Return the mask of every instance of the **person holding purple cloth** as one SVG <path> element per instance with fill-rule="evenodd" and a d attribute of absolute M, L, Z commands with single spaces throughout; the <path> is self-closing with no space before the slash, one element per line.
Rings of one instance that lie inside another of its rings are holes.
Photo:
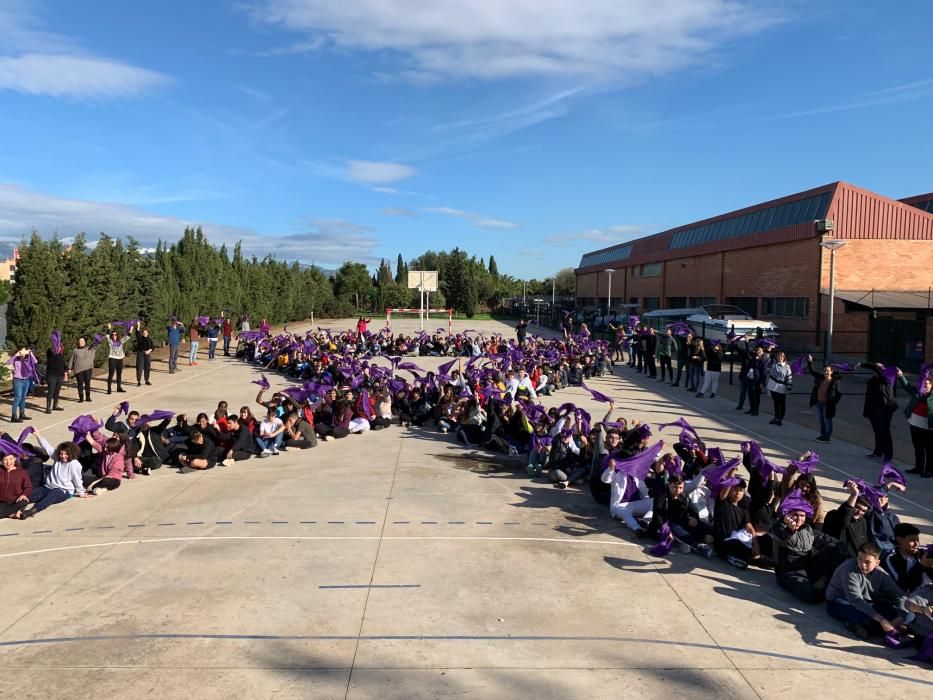
<path fill-rule="evenodd" d="M 32 384 L 36 381 L 36 357 L 28 347 L 23 346 L 8 360 L 7 364 L 12 366 L 13 390 L 13 396 L 11 422 L 17 423 L 29 419 L 25 414 L 26 397 Z"/>

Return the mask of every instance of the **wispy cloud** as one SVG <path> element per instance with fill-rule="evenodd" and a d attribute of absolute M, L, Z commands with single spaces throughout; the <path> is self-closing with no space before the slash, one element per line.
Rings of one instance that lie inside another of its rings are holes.
<path fill-rule="evenodd" d="M 19 0 L 9 0 L 0 11 L 0 37 L 4 38 L 0 46 L 0 90 L 10 90 L 32 95 L 46 95 L 58 98 L 77 99 L 90 99 L 135 97 L 168 84 L 172 80 L 167 75 L 112 59 L 92 55 L 78 47 L 69 39 L 41 29 L 39 20 L 29 6 Z"/>
<path fill-rule="evenodd" d="M 601 229 L 595 228 L 568 234 L 558 234 L 549 236 L 543 239 L 543 243 L 550 245 L 558 245 L 585 242 L 610 245 L 622 242 L 640 235 L 643 229 L 636 225 L 616 225 Z"/>
<path fill-rule="evenodd" d="M 302 33 L 319 51 L 321 46 L 395 56 L 400 62 L 393 74 L 416 83 L 449 79 L 502 79 L 527 76 L 615 80 L 662 74 L 701 61 L 733 37 L 756 33 L 780 20 L 769 4 L 752 0 L 605 0 L 532 2 L 490 2 L 486 0 L 467 0 L 414 3 L 407 0 L 267 0 L 249 10 L 260 21 Z"/>
<path fill-rule="evenodd" d="M 394 217 L 413 218 L 419 218 L 416 212 L 410 209 L 398 207 L 393 207 L 384 209 L 383 210 L 383 214 Z"/>
<path fill-rule="evenodd" d="M 415 168 L 400 163 L 354 160 L 350 160 L 347 164 L 347 177 L 350 181 L 374 185 L 386 185 L 414 177 L 418 172 Z"/>
<path fill-rule="evenodd" d="M 370 265 L 378 260 L 374 254 L 378 241 L 371 227 L 343 219 L 323 218 L 308 218 L 301 221 L 294 233 L 266 235 L 249 228 L 208 222 L 190 221 L 153 213 L 141 208 L 89 200 L 69 199 L 32 191 L 16 185 L 0 184 L 0 240 L 16 242 L 36 229 L 44 236 L 58 235 L 66 239 L 84 231 L 94 238 L 99 231 L 115 237 L 133 236 L 145 247 L 153 247 L 159 240 L 175 242 L 187 225 L 201 225 L 209 240 L 216 245 L 225 243 L 229 248 L 240 241 L 245 254 L 260 257 L 271 255 L 279 259 L 330 264 L 338 264 L 350 260 Z"/>
<path fill-rule="evenodd" d="M 519 228 L 519 223 L 509 220 L 489 217 L 484 215 L 459 209 L 447 207 L 429 207 L 422 210 L 425 212 L 460 218 L 479 228 L 502 230 L 510 230 Z"/>

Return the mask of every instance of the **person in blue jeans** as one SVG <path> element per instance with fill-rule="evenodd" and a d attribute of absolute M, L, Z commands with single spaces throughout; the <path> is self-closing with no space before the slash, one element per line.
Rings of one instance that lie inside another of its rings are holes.
<path fill-rule="evenodd" d="M 6 363 L 12 366 L 13 388 L 13 396 L 11 422 L 21 422 L 29 419 L 25 414 L 26 398 L 35 378 L 36 359 L 31 350 L 23 346 Z"/>
<path fill-rule="evenodd" d="M 167 335 L 167 340 L 169 348 L 169 359 L 168 357 L 169 373 L 175 373 L 178 369 L 178 360 L 179 348 L 184 327 L 175 316 L 172 315 L 170 324 L 166 327 Z"/>
<path fill-rule="evenodd" d="M 812 355 L 807 355 L 807 370 L 814 380 L 814 384 L 810 398 L 810 406 L 816 406 L 820 422 L 820 434 L 815 440 L 822 442 L 829 442 L 833 431 L 833 421 L 836 411 L 836 407 L 841 398 L 841 394 L 839 386 L 840 376 L 831 366 L 824 367 L 822 372 L 815 371 L 812 362 Z"/>
<path fill-rule="evenodd" d="M 279 449 L 281 448 L 284 437 L 284 423 L 278 416 L 277 407 L 270 407 L 267 411 L 267 417 L 259 424 L 259 434 L 256 439 L 258 445 L 261 451 L 259 457 L 266 457 L 279 454 Z"/>

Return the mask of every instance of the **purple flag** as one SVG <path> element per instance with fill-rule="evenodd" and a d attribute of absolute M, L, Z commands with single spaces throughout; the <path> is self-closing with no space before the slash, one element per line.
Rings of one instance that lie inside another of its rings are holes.
<path fill-rule="evenodd" d="M 35 427 L 29 426 L 22 431 L 17 441 L 17 445 L 21 446 L 24 442 L 31 434 L 35 432 Z"/>
<path fill-rule="evenodd" d="M 877 488 L 860 479 L 849 479 L 859 487 L 860 495 L 865 498 L 874 510 L 881 511 L 881 505 L 880 500 L 885 494 Z"/>
<path fill-rule="evenodd" d="M 794 466 L 802 474 L 810 474 L 819 462 L 820 460 L 820 454 L 811 450 L 806 458 L 799 460 L 792 460 L 789 462 L 789 466 Z"/>
<path fill-rule="evenodd" d="M 731 474 L 741 463 L 740 459 L 736 458 L 720 466 L 713 467 L 711 466 L 704 468 L 701 473 L 705 476 L 712 492 L 716 492 L 727 486 L 735 485 L 738 481 L 732 482 Z"/>
<path fill-rule="evenodd" d="M 51 347 L 54 354 L 59 354 L 63 352 L 63 345 L 61 339 L 61 332 L 58 330 L 53 330 L 50 337 Z"/>
<path fill-rule="evenodd" d="M 119 405 L 120 413 L 124 414 L 128 414 L 129 412 L 129 405 L 128 401 L 122 401 Z"/>
<path fill-rule="evenodd" d="M 76 440 L 79 437 L 83 438 L 86 434 L 98 431 L 103 425 L 97 422 L 91 415 L 81 415 L 72 421 L 67 429 L 75 433 Z"/>
<path fill-rule="evenodd" d="M 725 460 L 721 450 L 719 447 L 712 447 L 707 450 L 707 457 L 711 459 L 716 466 L 721 466 L 725 464 Z"/>
<path fill-rule="evenodd" d="M 749 457 L 750 469 L 758 471 L 762 480 L 768 482 L 774 472 L 782 475 L 786 473 L 786 468 L 778 466 L 766 458 L 763 454 L 760 445 L 755 441 L 750 441 L 746 443 L 742 443 L 742 452 L 749 452 Z"/>
<path fill-rule="evenodd" d="M 793 375 L 796 376 L 804 375 L 806 372 L 806 358 L 802 356 L 793 361 L 790 366 Z"/>
<path fill-rule="evenodd" d="M 256 384 L 264 391 L 269 389 L 271 385 L 269 381 L 265 375 L 262 373 L 260 379 L 250 382 Z"/>
<path fill-rule="evenodd" d="M 780 508 L 781 515 L 791 512 L 798 511 L 805 513 L 807 518 L 812 518 L 814 513 L 813 505 L 805 499 L 802 493 L 799 489 L 795 489 L 788 494 L 781 503 Z"/>
<path fill-rule="evenodd" d="M 620 471 L 628 475 L 639 479 L 644 480 L 647 476 L 655 459 L 663 447 L 663 441 L 659 441 L 635 456 L 622 460 L 612 460 L 615 471 Z"/>
<path fill-rule="evenodd" d="M 142 426 L 152 422 L 162 421 L 175 415 L 174 411 L 160 410 L 156 410 L 151 413 L 142 415 L 137 421 L 137 426 Z"/>
<path fill-rule="evenodd" d="M 609 403 L 614 403 L 613 399 L 598 391 L 588 388 L 585 383 L 581 381 L 581 387 L 585 390 L 590 393 L 594 400 L 598 402 Z"/>
<path fill-rule="evenodd" d="M 890 483 L 897 483 L 905 487 L 907 486 L 906 480 L 902 472 L 901 472 L 890 463 L 885 463 L 882 467 L 878 480 L 878 484 L 881 486 L 885 486 Z"/>
<path fill-rule="evenodd" d="M 881 372 L 881 374 L 888 383 L 893 387 L 897 380 L 897 376 L 898 368 L 894 366 L 889 366 L 884 368 Z"/>
<path fill-rule="evenodd" d="M 659 536 L 660 542 L 648 548 L 648 552 L 653 556 L 659 557 L 663 557 L 668 555 L 673 547 L 674 537 L 670 527 L 669 522 L 664 522 L 659 529 Z"/>
<path fill-rule="evenodd" d="M 831 366 L 834 369 L 841 372 L 853 372 L 854 368 L 848 363 L 843 362 L 841 363 L 832 363 Z"/>
<path fill-rule="evenodd" d="M 458 362 L 458 358 L 451 361 L 443 364 L 439 366 L 438 371 L 439 374 L 445 374 L 443 375 L 449 374 L 454 365 Z"/>

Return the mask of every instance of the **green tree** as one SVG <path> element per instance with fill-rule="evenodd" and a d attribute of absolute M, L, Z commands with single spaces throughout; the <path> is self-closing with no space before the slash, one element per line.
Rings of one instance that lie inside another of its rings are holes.
<path fill-rule="evenodd" d="M 495 259 L 493 255 L 490 255 L 488 265 L 488 274 L 494 278 L 498 278 L 499 273 Z"/>
<path fill-rule="evenodd" d="M 574 296 L 576 287 L 576 276 L 573 268 L 564 268 L 557 272 L 555 276 L 555 291 L 557 295 L 564 296 Z"/>
<path fill-rule="evenodd" d="M 348 301 L 352 299 L 354 306 L 358 311 L 368 298 L 372 287 L 372 281 L 365 265 L 358 263 L 346 262 L 338 269 L 335 276 L 335 295 Z"/>

